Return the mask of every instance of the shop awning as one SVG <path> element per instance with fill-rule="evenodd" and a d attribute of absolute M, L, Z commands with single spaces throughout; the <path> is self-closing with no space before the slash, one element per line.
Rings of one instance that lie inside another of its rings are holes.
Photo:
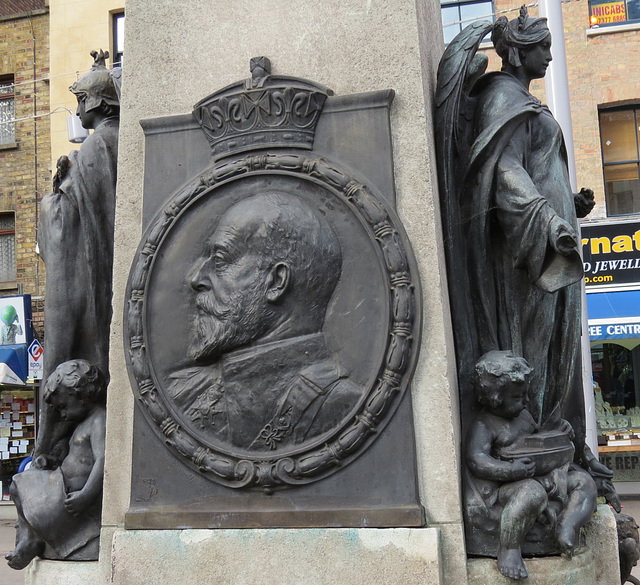
<path fill-rule="evenodd" d="M 0 346 L 0 384 L 25 385 L 28 373 L 27 346 L 24 344 L 10 345 Z"/>
<path fill-rule="evenodd" d="M 590 341 L 624 339 L 640 339 L 640 290 L 605 292 L 587 294 L 587 299 L 589 334 Z"/>

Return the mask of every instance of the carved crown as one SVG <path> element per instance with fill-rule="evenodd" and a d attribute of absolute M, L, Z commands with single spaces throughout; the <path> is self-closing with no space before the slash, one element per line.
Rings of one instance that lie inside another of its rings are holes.
<path fill-rule="evenodd" d="M 309 149 L 313 147 L 316 125 L 327 97 L 334 94 L 330 89 L 301 78 L 285 76 L 272 76 L 270 61 L 265 57 L 255 57 L 250 62 L 252 77 L 225 87 L 197 103 L 194 107 L 193 114 L 204 132 L 210 144 L 214 160 L 238 153 L 265 148 L 294 148 Z"/>

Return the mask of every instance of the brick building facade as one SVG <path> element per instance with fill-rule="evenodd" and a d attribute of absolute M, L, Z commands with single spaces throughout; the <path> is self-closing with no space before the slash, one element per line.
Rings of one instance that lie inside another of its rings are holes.
<path fill-rule="evenodd" d="M 28 293 L 32 298 L 32 322 L 36 338 L 42 341 L 44 336 L 44 265 L 36 250 L 38 216 L 41 198 L 51 189 L 51 149 L 49 79 L 49 13 L 46 0 L 1 0 L 0 5 L 0 297 Z M 18 384 L 15 377 L 4 376 L 0 385 L 0 498 L 7 499 L 12 476 L 18 471 L 20 463 L 32 450 L 35 438 L 36 384 L 30 382 L 25 385 Z M 28 323 L 20 322 L 28 342 Z M 26 369 L 27 361 L 24 357 L 17 361 Z M 25 355 L 25 348 L 13 356 Z"/>
<path fill-rule="evenodd" d="M 0 93 L 0 139 L 0 266 L 0 295 L 21 294 L 32 294 L 34 325 L 38 339 L 43 338 L 43 319 L 44 265 L 36 252 L 36 231 L 40 200 L 51 189 L 51 142 L 49 112 L 49 28 L 49 17 L 46 0 L 5 0 L 0 5 Z M 16 120 L 15 125 L 6 121 L 12 118 Z M 13 267 L 11 255 L 14 250 Z"/>

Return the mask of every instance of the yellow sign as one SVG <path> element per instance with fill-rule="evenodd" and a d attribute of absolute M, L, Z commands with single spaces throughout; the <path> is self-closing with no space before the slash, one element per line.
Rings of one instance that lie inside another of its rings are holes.
<path fill-rule="evenodd" d="M 591 24 L 608 24 L 618 22 L 622 22 L 627 20 L 626 13 L 626 6 L 624 1 L 617 2 L 614 2 L 590 6 L 591 18 Z"/>

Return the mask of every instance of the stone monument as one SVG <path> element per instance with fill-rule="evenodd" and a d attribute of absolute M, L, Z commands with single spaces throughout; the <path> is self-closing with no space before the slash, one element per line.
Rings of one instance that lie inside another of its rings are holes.
<path fill-rule="evenodd" d="M 193 151 L 207 143 L 214 163 L 164 199 L 163 185 L 155 184 L 145 191 L 145 205 L 161 209 L 149 222 L 133 263 L 127 295 L 126 340 L 134 389 L 146 422 L 135 419 L 132 500 L 125 524 L 131 528 L 286 526 L 422 526 L 424 521 L 416 490 L 411 401 L 403 399 L 415 364 L 420 335 L 420 289 L 411 249 L 393 209 L 394 189 L 381 171 L 366 180 L 348 167 L 366 156 L 380 169 L 392 169 L 388 113 L 394 95 L 391 90 L 338 98 L 326 88 L 300 78 L 272 74 L 267 57 L 251 59 L 251 78 L 228 86 L 197 103 L 191 117 L 142 121 L 148 137 L 146 175 L 149 184 L 158 176 L 156 151 L 181 153 L 171 138 L 180 126 Z M 371 134 L 367 142 L 351 138 L 356 131 Z"/>
<path fill-rule="evenodd" d="M 439 1 L 321 2 L 236 0 L 232 2 L 127 0 L 127 38 L 120 138 L 115 242 L 113 335 L 123 342 L 111 352 L 111 385 L 108 393 L 104 499 L 99 562 L 70 564 L 36 559 L 28 569 L 27 583 L 178 584 L 188 581 L 274 585 L 434 584 L 501 583 L 498 568 L 467 561 L 461 504 L 459 404 L 436 179 L 432 108 L 436 66 L 442 50 Z M 610 566 L 591 554 L 577 554 L 572 561 L 560 557 L 527 562 L 531 583 L 554 585 L 561 581 L 612 584 Z M 616 555 L 615 525 L 607 509 L 586 527 L 590 550 Z M 245 142 L 248 121 L 271 124 L 286 112 L 298 120 L 300 131 L 258 132 Z M 327 251 L 316 267 L 304 267 L 310 241 Z M 317 280 L 312 295 L 297 286 L 299 273 Z M 227 141 L 222 130 L 234 123 L 243 134 Z M 312 145 L 305 128 L 318 114 Z M 268 56 L 253 62 L 250 80 L 243 83 L 250 58 Z M 249 400 L 253 383 L 260 392 Z"/>

